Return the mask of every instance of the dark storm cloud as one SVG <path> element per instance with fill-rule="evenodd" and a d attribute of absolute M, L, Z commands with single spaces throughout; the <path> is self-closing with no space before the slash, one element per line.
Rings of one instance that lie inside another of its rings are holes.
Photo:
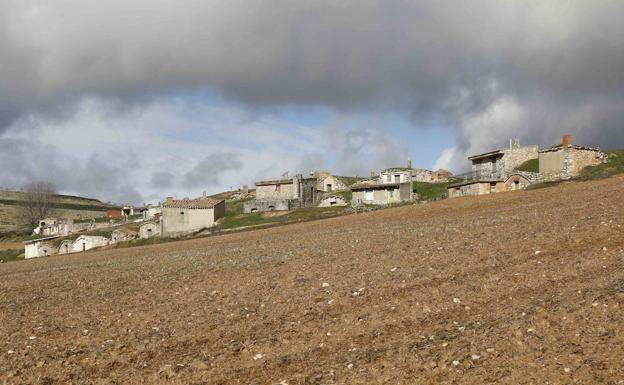
<path fill-rule="evenodd" d="M 336 110 L 363 111 L 378 109 L 409 115 L 417 125 L 428 119 L 440 120 L 458 129 L 458 154 L 505 140 L 509 134 L 523 139 L 550 142 L 570 130 L 601 145 L 624 145 L 619 123 L 624 117 L 624 7 L 619 0 L 590 1 L 460 0 L 455 1 L 343 0 L 278 1 L 274 0 L 180 1 L 151 0 L 69 1 L 6 0 L 0 7 L 0 101 L 4 101 L 0 114 L 5 124 L 19 115 L 91 94 L 134 101 L 185 87 L 208 87 L 251 107 L 291 105 L 324 105 Z M 585 110 L 581 124 L 569 121 L 570 112 Z M 515 119 L 495 114 L 515 112 Z"/>
<path fill-rule="evenodd" d="M 236 154 L 224 152 L 218 152 L 209 155 L 204 158 L 185 174 L 182 183 L 184 187 L 191 188 L 213 187 L 219 184 L 221 175 L 227 172 L 237 170 L 242 167 L 242 163 Z"/>

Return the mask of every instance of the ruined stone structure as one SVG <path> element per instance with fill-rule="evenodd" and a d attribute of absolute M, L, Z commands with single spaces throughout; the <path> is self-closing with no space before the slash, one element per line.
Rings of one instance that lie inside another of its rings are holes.
<path fill-rule="evenodd" d="M 213 227 L 218 219 L 225 215 L 225 200 L 217 200 L 204 196 L 196 199 L 188 199 L 176 200 L 169 198 L 162 203 L 162 220 L 161 235 L 165 237 L 176 237 L 185 235 L 207 228 Z"/>
<path fill-rule="evenodd" d="M 447 182 L 452 174 L 447 170 L 441 169 L 434 171 L 429 170 L 425 169 L 413 169 L 412 172 L 414 182 L 437 183 L 443 183 Z"/>
<path fill-rule="evenodd" d="M 544 179 L 548 181 L 567 180 L 579 175 L 582 170 L 587 167 L 597 165 L 607 161 L 607 157 L 600 149 L 580 146 L 572 144 L 572 140 L 571 136 L 567 135 L 563 137 L 562 144 L 543 150 L 539 152 L 539 170 Z"/>
<path fill-rule="evenodd" d="M 361 181 L 351 186 L 352 196 L 352 204 L 356 205 L 363 204 L 384 205 L 412 200 L 414 196 L 413 191 L 412 168 L 390 168 L 382 171 L 377 178 Z"/>
<path fill-rule="evenodd" d="M 151 220 L 153 221 L 148 221 L 143 223 L 139 228 L 139 237 L 142 239 L 146 239 L 154 237 L 159 237 L 161 234 L 161 225 L 160 221 Z"/>
<path fill-rule="evenodd" d="M 347 206 L 348 204 L 347 200 L 342 196 L 337 194 L 327 194 L 322 197 L 318 205 L 320 207 L 334 207 Z"/>
<path fill-rule="evenodd" d="M 317 192 L 318 179 L 314 177 L 306 178 L 299 174 L 291 179 L 286 179 L 262 181 L 256 182 L 256 199 L 248 202 L 244 203 L 244 213 L 270 211 L 291 210 L 296 208 L 309 207 L 316 205 L 319 196 Z"/>
<path fill-rule="evenodd" d="M 111 243 L 116 243 L 130 240 L 135 238 L 136 233 L 133 233 L 125 229 L 117 229 L 112 232 L 111 237 Z"/>

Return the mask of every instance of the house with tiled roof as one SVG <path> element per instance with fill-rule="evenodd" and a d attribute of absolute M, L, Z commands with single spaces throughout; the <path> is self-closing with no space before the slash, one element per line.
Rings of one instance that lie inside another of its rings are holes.
<path fill-rule="evenodd" d="M 178 200 L 171 198 L 167 198 L 162 204 L 162 227 L 161 235 L 164 237 L 177 237 L 192 233 L 215 226 L 217 220 L 225 215 L 225 201 L 213 199 L 204 195 L 200 198 L 190 199 L 187 198 Z"/>

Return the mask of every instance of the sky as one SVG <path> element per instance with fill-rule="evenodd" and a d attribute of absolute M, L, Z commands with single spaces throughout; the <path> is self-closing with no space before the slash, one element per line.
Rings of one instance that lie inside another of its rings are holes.
<path fill-rule="evenodd" d="M 0 10 L 0 188 L 19 188 L 32 181 L 52 181 L 60 191 L 120 203 L 158 202 L 166 196 L 187 197 L 219 192 L 290 172 L 307 174 L 320 168 L 341 175 L 367 175 L 382 168 L 405 165 L 409 156 L 416 167 L 464 172 L 470 167 L 466 156 L 506 146 L 511 138 L 545 147 L 559 143 L 562 134 L 572 134 L 577 143 L 605 148 L 624 147 L 624 5 L 621 1 L 433 0 L 410 1 L 388 0 L 224 0 L 134 1 L 2 0 Z"/>

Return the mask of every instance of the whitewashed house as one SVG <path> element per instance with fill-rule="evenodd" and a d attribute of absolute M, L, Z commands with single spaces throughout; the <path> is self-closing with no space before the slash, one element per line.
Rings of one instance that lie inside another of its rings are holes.
<path fill-rule="evenodd" d="M 72 252 L 80 252 L 89 250 L 95 248 L 105 246 L 111 243 L 108 238 L 101 236 L 81 235 L 72 243 Z"/>
<path fill-rule="evenodd" d="M 25 259 L 37 258 L 38 257 L 43 257 L 56 254 L 56 248 L 54 247 L 53 240 L 59 237 L 55 236 L 50 236 L 52 237 L 39 238 L 39 239 L 24 241 L 25 251 Z"/>

